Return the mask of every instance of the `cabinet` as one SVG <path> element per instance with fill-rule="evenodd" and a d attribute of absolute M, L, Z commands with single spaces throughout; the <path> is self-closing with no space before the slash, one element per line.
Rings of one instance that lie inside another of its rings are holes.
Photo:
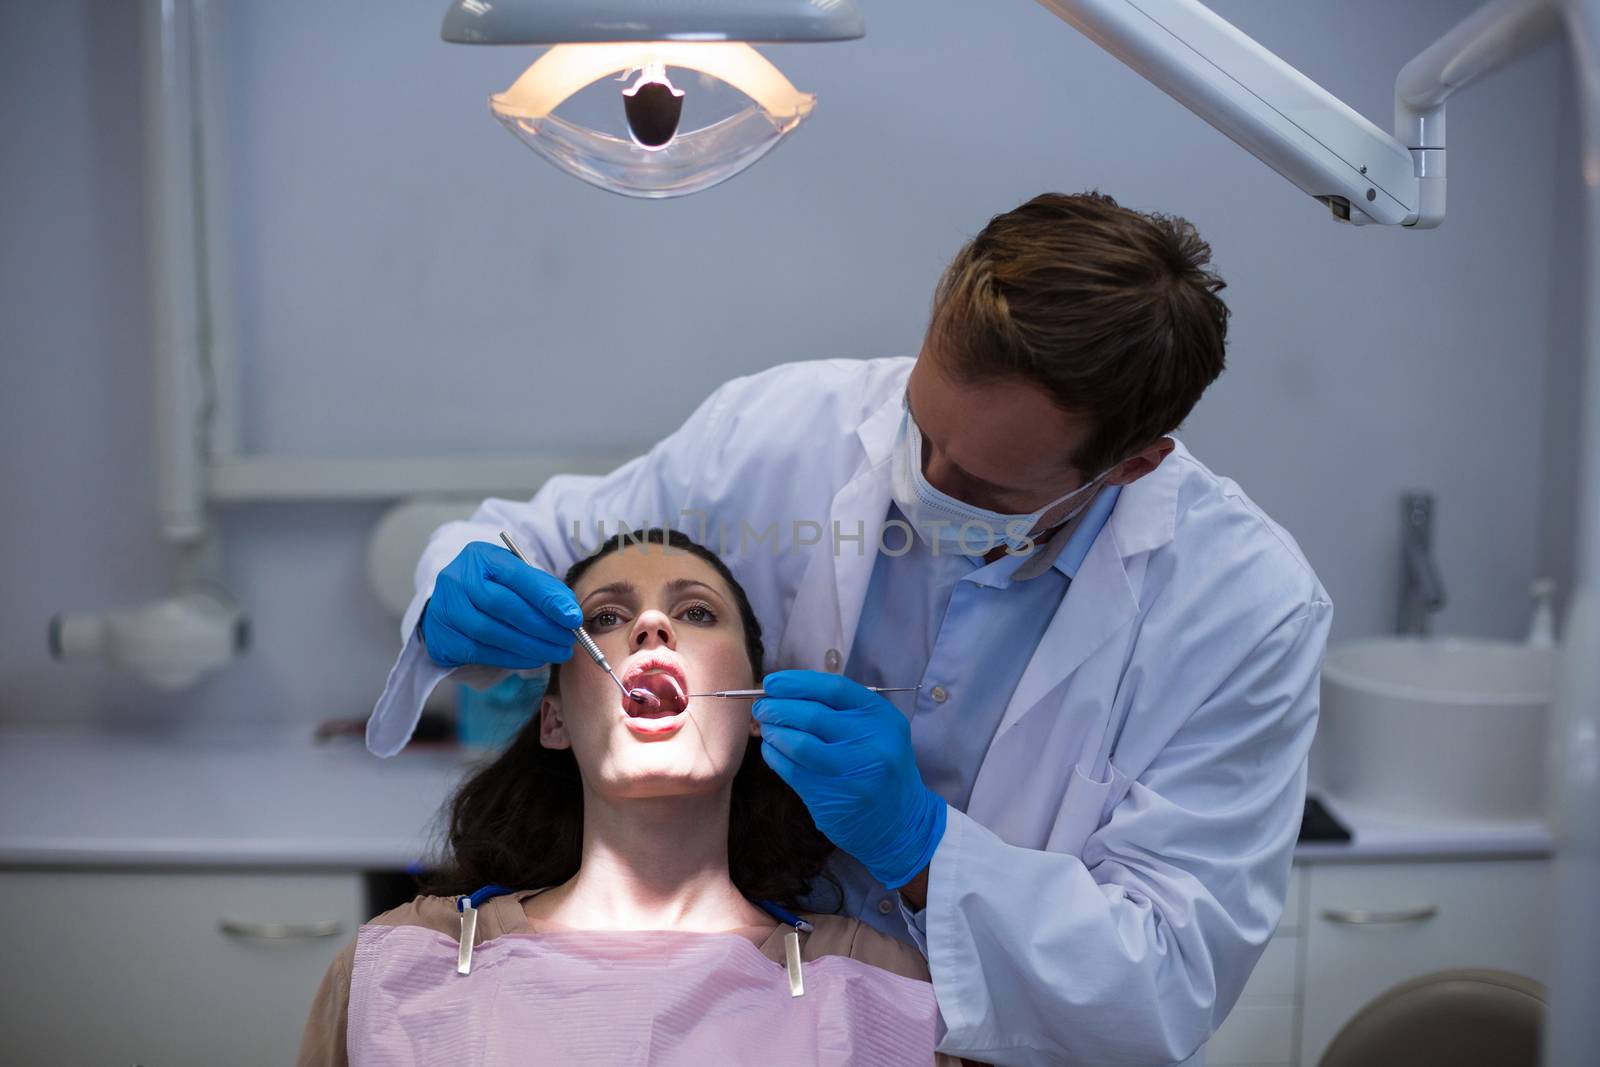
<path fill-rule="evenodd" d="M 6 1061 L 19 1064 L 280 1065 L 293 1062 L 313 993 L 333 955 L 354 936 L 367 908 L 359 873 L 276 874 L 161 871 L 0 870 L 0 933 L 7 947 L 8 966 L 0 969 L 0 1004 L 4 1004 Z"/>
<path fill-rule="evenodd" d="M 411 896 L 415 887 L 401 876 L 387 901 L 357 872 L 284 874 L 134 870 L 0 870 L 0 928 L 11 964 L 0 970 L 5 1062 L 74 1065 L 282 1064 L 292 1062 L 312 995 L 332 957 L 370 914 Z M 1374 996 L 1411 977 L 1450 967 L 1492 967 L 1549 982 L 1550 862 L 1543 859 L 1485 859 L 1441 862 L 1373 862 L 1295 866 L 1283 917 L 1233 1011 L 1206 1048 L 1209 1067 L 1313 1067 L 1339 1028 Z"/>
<path fill-rule="evenodd" d="M 1497 968 L 1548 982 L 1551 951 L 1548 922 L 1551 889 L 1550 862 L 1545 859 L 1482 859 L 1432 862 L 1374 862 L 1297 865 L 1281 922 L 1231 1015 L 1207 1045 L 1207 1067 L 1314 1067 L 1341 1027 L 1373 998 L 1405 980 L 1435 971 L 1461 967 Z"/>
<path fill-rule="evenodd" d="M 1297 987 L 1304 942 L 1307 867 L 1295 866 L 1292 872 L 1282 918 L 1231 1013 L 1206 1047 L 1208 1067 L 1263 1067 L 1294 1064 L 1296 1055 Z"/>
<path fill-rule="evenodd" d="M 1302 997 L 1300 1063 L 1312 1067 L 1346 1021 L 1378 994 L 1405 980 L 1439 970 L 1463 967 L 1484 967 L 1505 970 L 1548 983 L 1551 947 L 1548 927 L 1551 901 L 1550 863 L 1546 860 L 1498 860 L 1486 861 L 1333 865 L 1314 868 L 1309 879 L 1305 977 Z"/>

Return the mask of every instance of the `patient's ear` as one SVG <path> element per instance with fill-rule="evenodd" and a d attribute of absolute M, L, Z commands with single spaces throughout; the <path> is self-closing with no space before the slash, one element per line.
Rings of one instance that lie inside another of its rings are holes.
<path fill-rule="evenodd" d="M 545 695 L 541 701 L 539 712 L 540 716 L 540 728 L 539 735 L 542 746 L 551 749 L 569 749 L 571 745 L 561 713 L 561 704 L 559 695 Z"/>

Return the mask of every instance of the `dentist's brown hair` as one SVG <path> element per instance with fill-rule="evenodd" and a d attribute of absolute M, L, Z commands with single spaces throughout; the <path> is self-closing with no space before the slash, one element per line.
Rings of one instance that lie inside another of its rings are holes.
<path fill-rule="evenodd" d="M 1127 210 L 1110 197 L 1093 192 L 1081 194 L 1046 193 L 992 219 L 956 256 L 937 285 L 927 339 L 930 353 L 959 380 L 977 384 L 1017 378 L 1042 388 L 1062 411 L 1091 418 L 1094 432 L 1068 461 L 1086 476 L 1093 476 L 1177 429 L 1209 386 L 1222 372 L 1229 310 L 1218 295 L 1226 283 L 1209 268 L 1211 248 L 1185 218 Z"/>

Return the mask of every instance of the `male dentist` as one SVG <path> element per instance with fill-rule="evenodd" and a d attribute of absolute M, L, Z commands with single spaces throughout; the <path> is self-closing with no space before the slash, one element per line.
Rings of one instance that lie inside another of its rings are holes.
<path fill-rule="evenodd" d="M 418 593 L 403 623 L 404 648 L 368 725 L 368 747 L 390 756 L 406 744 L 428 691 L 447 675 L 478 681 L 570 657 L 579 608 L 557 576 L 601 539 L 596 524 L 673 525 L 725 554 L 771 636 L 767 698 L 754 703 L 765 754 L 839 848 L 846 911 L 914 941 L 927 955 L 941 1011 L 941 1051 L 998 1064 L 1199 1064 L 1202 1046 L 1230 1010 L 1281 914 L 1301 812 L 1331 603 L 1294 541 L 1228 480 L 1214 474 L 1170 437 L 1223 368 L 1227 316 L 1207 246 L 1185 220 L 1128 211 L 1102 195 L 1045 195 L 991 220 L 943 275 L 919 357 L 790 364 L 722 385 L 677 432 L 606 477 L 555 477 L 530 502 L 486 501 L 472 520 L 439 529 L 418 566 Z M 505 527 L 539 567 L 527 568 L 494 543 Z M 921 684 L 897 705 L 863 687 Z"/>

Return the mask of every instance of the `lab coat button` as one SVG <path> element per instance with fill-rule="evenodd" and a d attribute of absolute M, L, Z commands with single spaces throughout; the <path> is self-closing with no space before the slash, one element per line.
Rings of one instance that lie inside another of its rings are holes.
<path fill-rule="evenodd" d="M 824 659 L 824 666 L 827 672 L 836 673 L 841 669 L 842 661 L 841 653 L 836 649 L 828 649 L 825 654 Z"/>
<path fill-rule="evenodd" d="M 888 898 L 883 898 L 878 904 L 877 909 L 881 915 L 889 915 L 894 908 L 894 903 Z"/>
<path fill-rule="evenodd" d="M 930 695 L 935 703 L 942 704 L 948 699 L 949 693 L 943 686 L 936 686 L 931 689 Z"/>

